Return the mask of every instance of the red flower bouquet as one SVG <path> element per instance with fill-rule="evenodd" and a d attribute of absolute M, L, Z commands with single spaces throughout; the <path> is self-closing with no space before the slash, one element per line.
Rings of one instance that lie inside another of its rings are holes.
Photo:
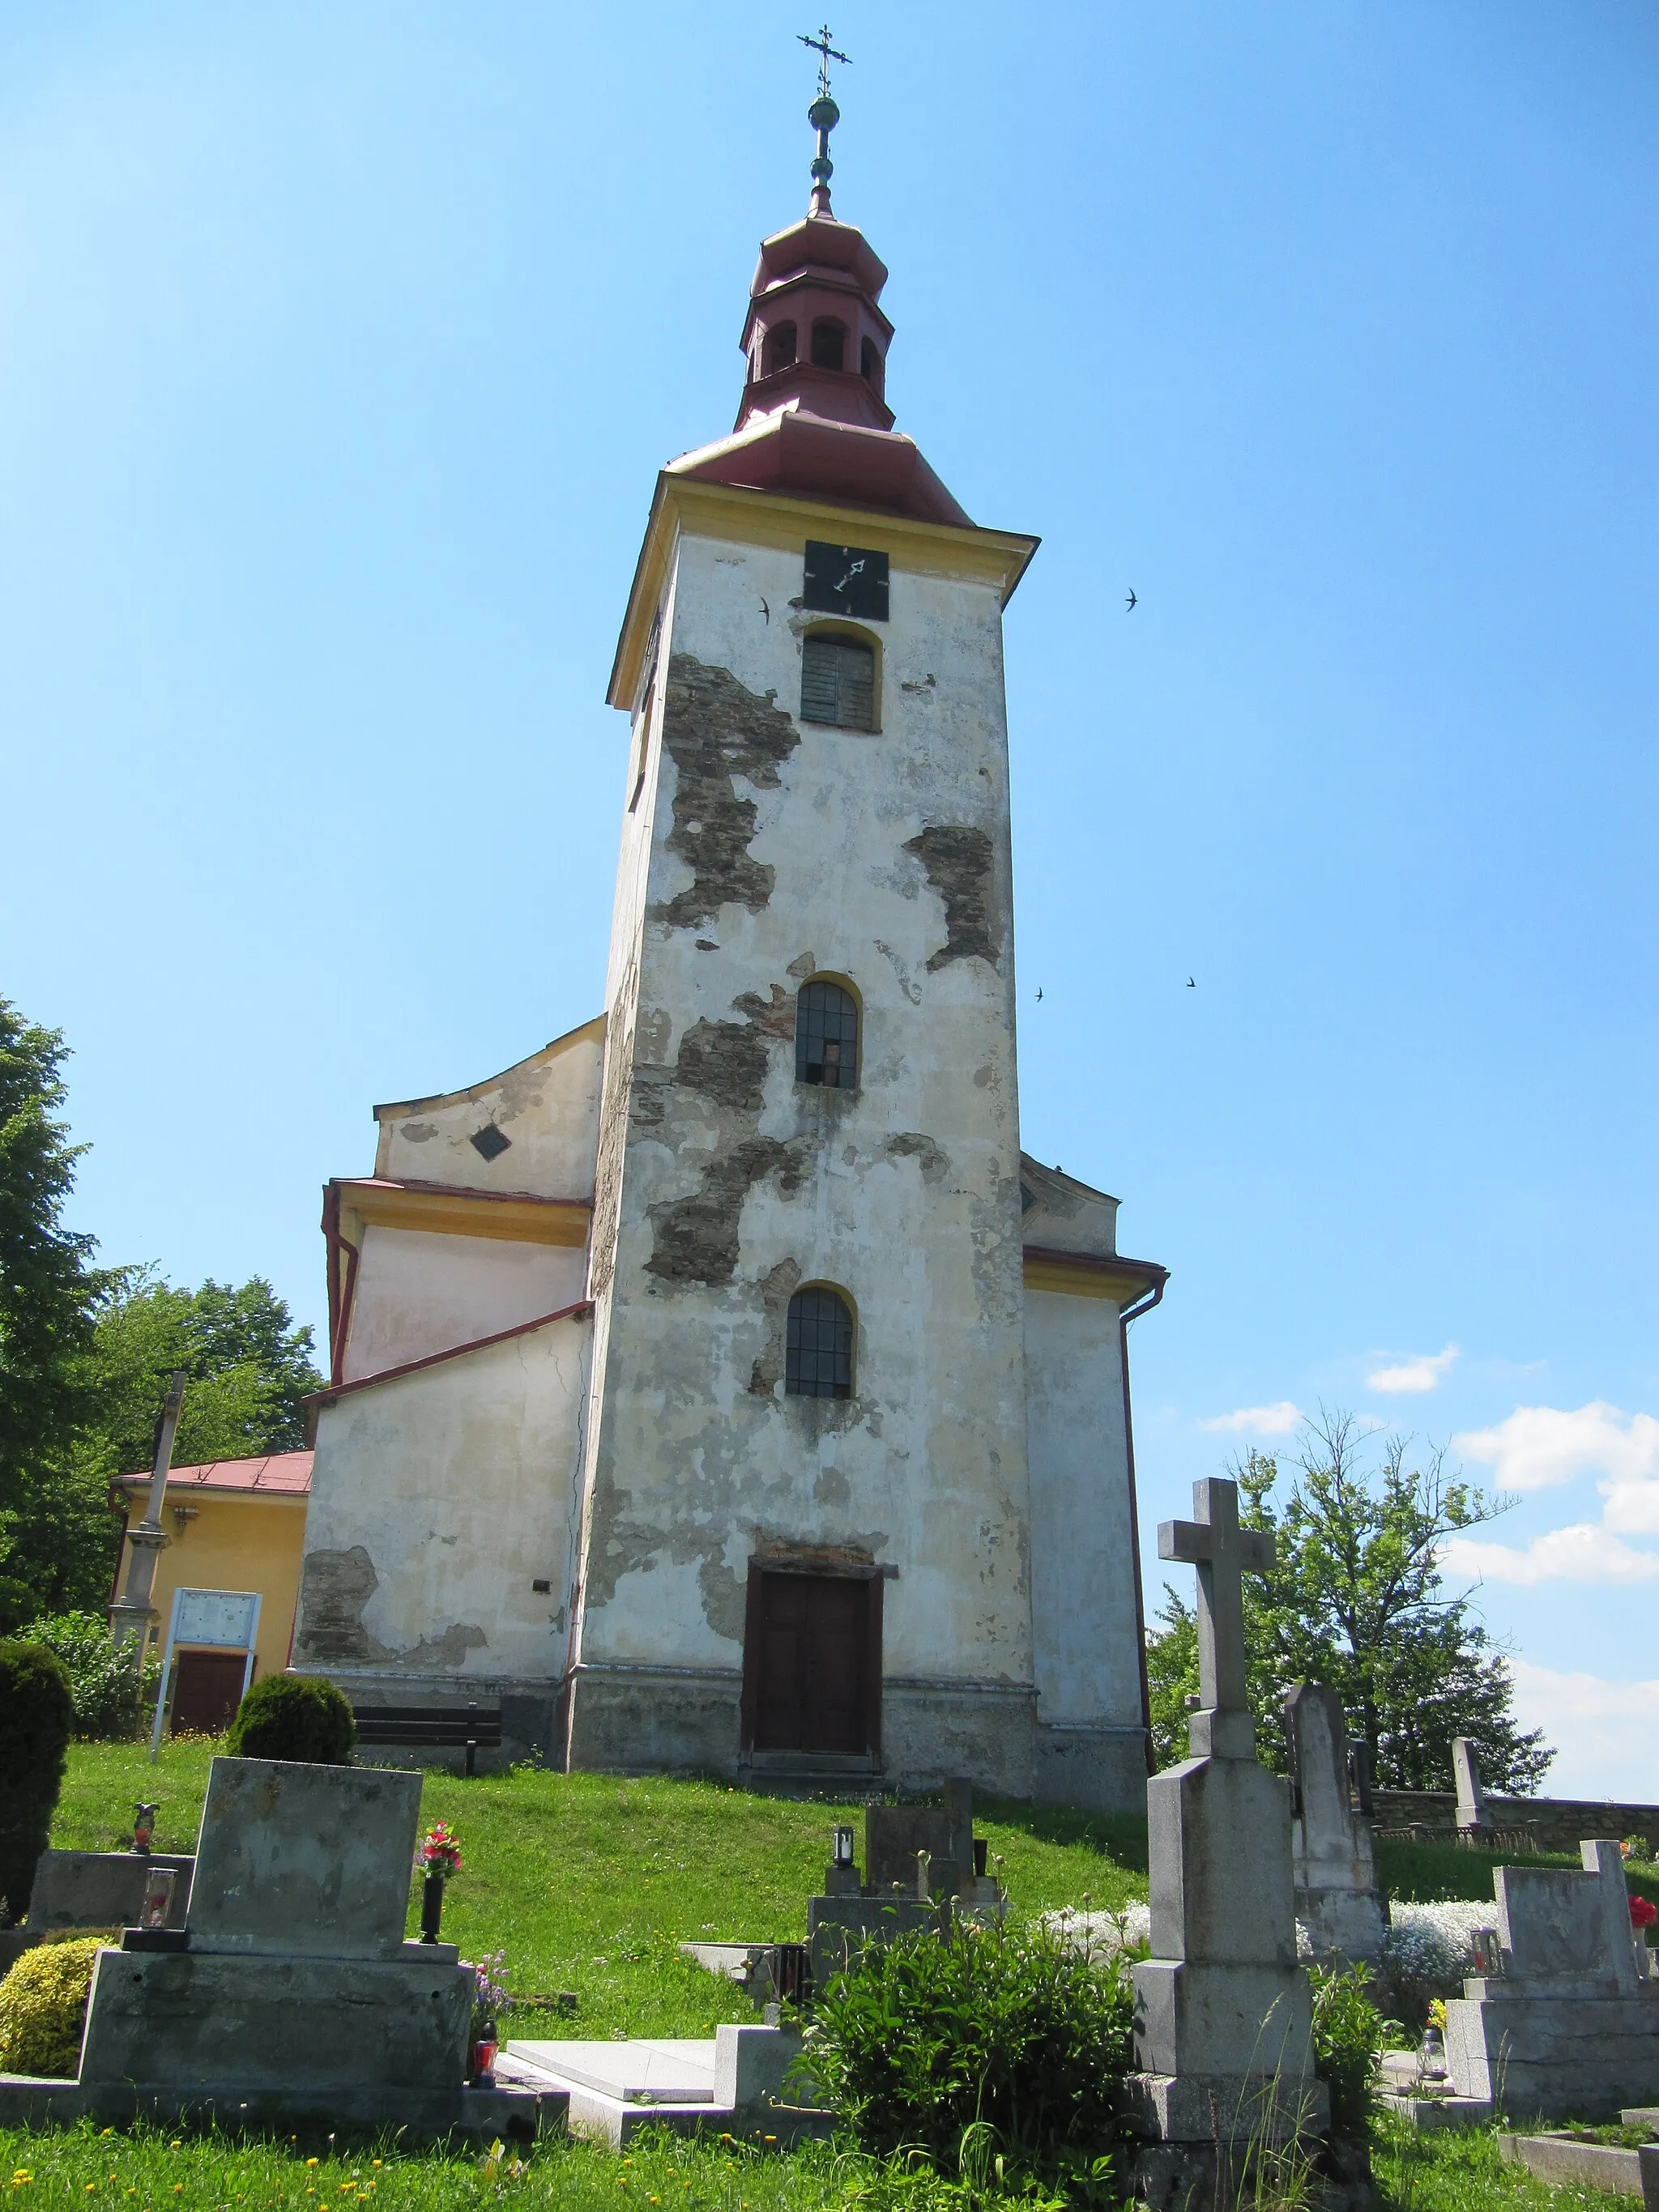
<path fill-rule="evenodd" d="M 439 1821 L 429 1832 L 418 1848 L 416 1857 L 416 1868 L 418 1872 L 446 1880 L 461 1870 L 463 1863 L 458 1838 L 445 1822 Z"/>
<path fill-rule="evenodd" d="M 1631 1894 L 1628 1899 L 1630 1918 L 1633 1930 L 1640 1932 L 1653 1925 L 1659 1917 L 1659 1910 L 1651 1900 L 1639 1894 Z"/>

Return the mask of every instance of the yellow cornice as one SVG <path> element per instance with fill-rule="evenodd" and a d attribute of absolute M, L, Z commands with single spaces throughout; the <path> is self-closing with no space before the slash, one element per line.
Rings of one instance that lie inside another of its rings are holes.
<path fill-rule="evenodd" d="M 1047 1249 L 1039 1251 L 1028 1248 L 1024 1258 L 1024 1279 L 1026 1289 L 1109 1300 L 1122 1308 L 1166 1279 L 1166 1271 L 1156 1264 L 1084 1255 L 1066 1255 Z"/>
<path fill-rule="evenodd" d="M 342 1181 L 339 1187 L 343 1215 L 361 1224 L 580 1249 L 586 1243 L 591 1209 L 586 1202 L 484 1193 L 366 1179 Z"/>
<path fill-rule="evenodd" d="M 1038 546 L 1039 539 L 1023 534 L 927 521 L 850 505 L 708 482 L 665 471 L 660 473 L 617 650 L 607 698 L 612 706 L 632 712 L 651 626 L 675 544 L 681 535 L 706 536 L 735 543 L 793 550 L 814 536 L 843 543 L 856 520 L 860 540 L 888 552 L 895 567 L 914 573 L 995 586 L 1006 605 Z"/>

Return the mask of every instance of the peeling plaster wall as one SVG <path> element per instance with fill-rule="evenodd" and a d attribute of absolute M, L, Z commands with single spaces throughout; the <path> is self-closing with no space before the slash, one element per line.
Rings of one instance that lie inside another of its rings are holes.
<path fill-rule="evenodd" d="M 487 1082 L 441 1097 L 375 1109 L 380 1124 L 374 1173 L 380 1176 L 462 1188 L 583 1200 L 592 1192 L 604 1044 L 604 1018 L 599 1018 Z M 487 1162 L 471 1140 L 476 1133 L 491 1122 L 510 1140 L 508 1148 Z"/>
<path fill-rule="evenodd" d="M 587 1259 L 582 1249 L 367 1224 L 364 1230 L 343 1379 L 351 1381 L 474 1341 L 580 1301 L 584 1295 Z"/>
<path fill-rule="evenodd" d="M 574 1318 L 336 1401 L 319 1413 L 294 1664 L 330 1671 L 550 1679 L 561 1675 L 565 1657 L 580 1413 L 586 1382 L 589 1323 Z M 532 1591 L 535 1577 L 551 1581 L 551 1595 Z"/>
<path fill-rule="evenodd" d="M 900 1571 L 885 1591 L 884 1661 L 889 1675 L 1012 1686 L 992 1727 L 1029 1735 L 1031 1641 L 1011 891 L 1000 603 L 993 588 L 893 570 L 879 735 L 799 725 L 801 555 L 687 538 L 676 556 L 642 799 L 623 823 L 592 1279 L 599 1301 L 587 1488 L 582 1662 L 727 1671 L 739 1665 L 746 1563 L 759 1541 L 860 1543 Z M 779 1310 L 792 1277 L 843 1285 L 858 1308 L 857 1394 L 851 1402 L 785 1398 L 779 1376 Z M 793 992 L 817 970 L 849 976 L 864 1000 L 861 1089 L 850 1094 L 794 1085 Z M 999 1778 L 1018 1784 L 1018 1750 L 1000 1754 Z"/>
<path fill-rule="evenodd" d="M 1121 1415 L 1121 1352 L 1118 1307 L 1113 1300 L 1027 1289 L 1025 1300 L 1026 1395 L 1031 1508 L 1032 1595 L 1040 1751 L 1067 1769 L 1066 1780 L 1041 1793 L 1110 1808 L 1139 1803 L 1146 1777 L 1138 1650 L 1135 1643 L 1134 1552 L 1127 1443 Z M 1044 1731 L 1066 1731 L 1070 1741 L 1043 1742 Z"/>

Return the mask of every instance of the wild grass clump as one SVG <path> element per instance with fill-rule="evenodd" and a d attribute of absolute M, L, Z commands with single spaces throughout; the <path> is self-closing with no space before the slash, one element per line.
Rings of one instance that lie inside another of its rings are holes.
<path fill-rule="evenodd" d="M 985 1928 L 957 1926 L 944 1936 L 925 1929 L 860 1953 L 820 1990 L 800 2069 L 822 2097 L 836 2105 L 861 2151 L 879 2157 L 916 2152 L 939 2173 L 1003 2185 L 1017 2179 L 1103 2182 L 1115 2137 L 1115 2093 L 1131 2062 L 1133 1996 L 1129 1964 L 1121 1955 L 1092 1960 L 1039 1923 Z"/>

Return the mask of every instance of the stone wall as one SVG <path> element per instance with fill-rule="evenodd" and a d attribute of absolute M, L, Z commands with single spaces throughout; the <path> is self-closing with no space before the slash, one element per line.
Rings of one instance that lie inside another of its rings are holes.
<path fill-rule="evenodd" d="M 1502 1833 L 1530 1828 L 1540 1850 L 1577 1853 L 1583 1839 L 1644 1835 L 1650 1850 L 1659 1850 L 1659 1806 L 1609 1802 L 1507 1797 L 1488 1794 L 1485 1806 L 1492 1827 Z M 1455 1826 L 1456 1801 L 1453 1792 L 1378 1790 L 1375 1795 L 1375 1826 L 1385 1830 L 1416 1825 L 1449 1831 Z"/>

